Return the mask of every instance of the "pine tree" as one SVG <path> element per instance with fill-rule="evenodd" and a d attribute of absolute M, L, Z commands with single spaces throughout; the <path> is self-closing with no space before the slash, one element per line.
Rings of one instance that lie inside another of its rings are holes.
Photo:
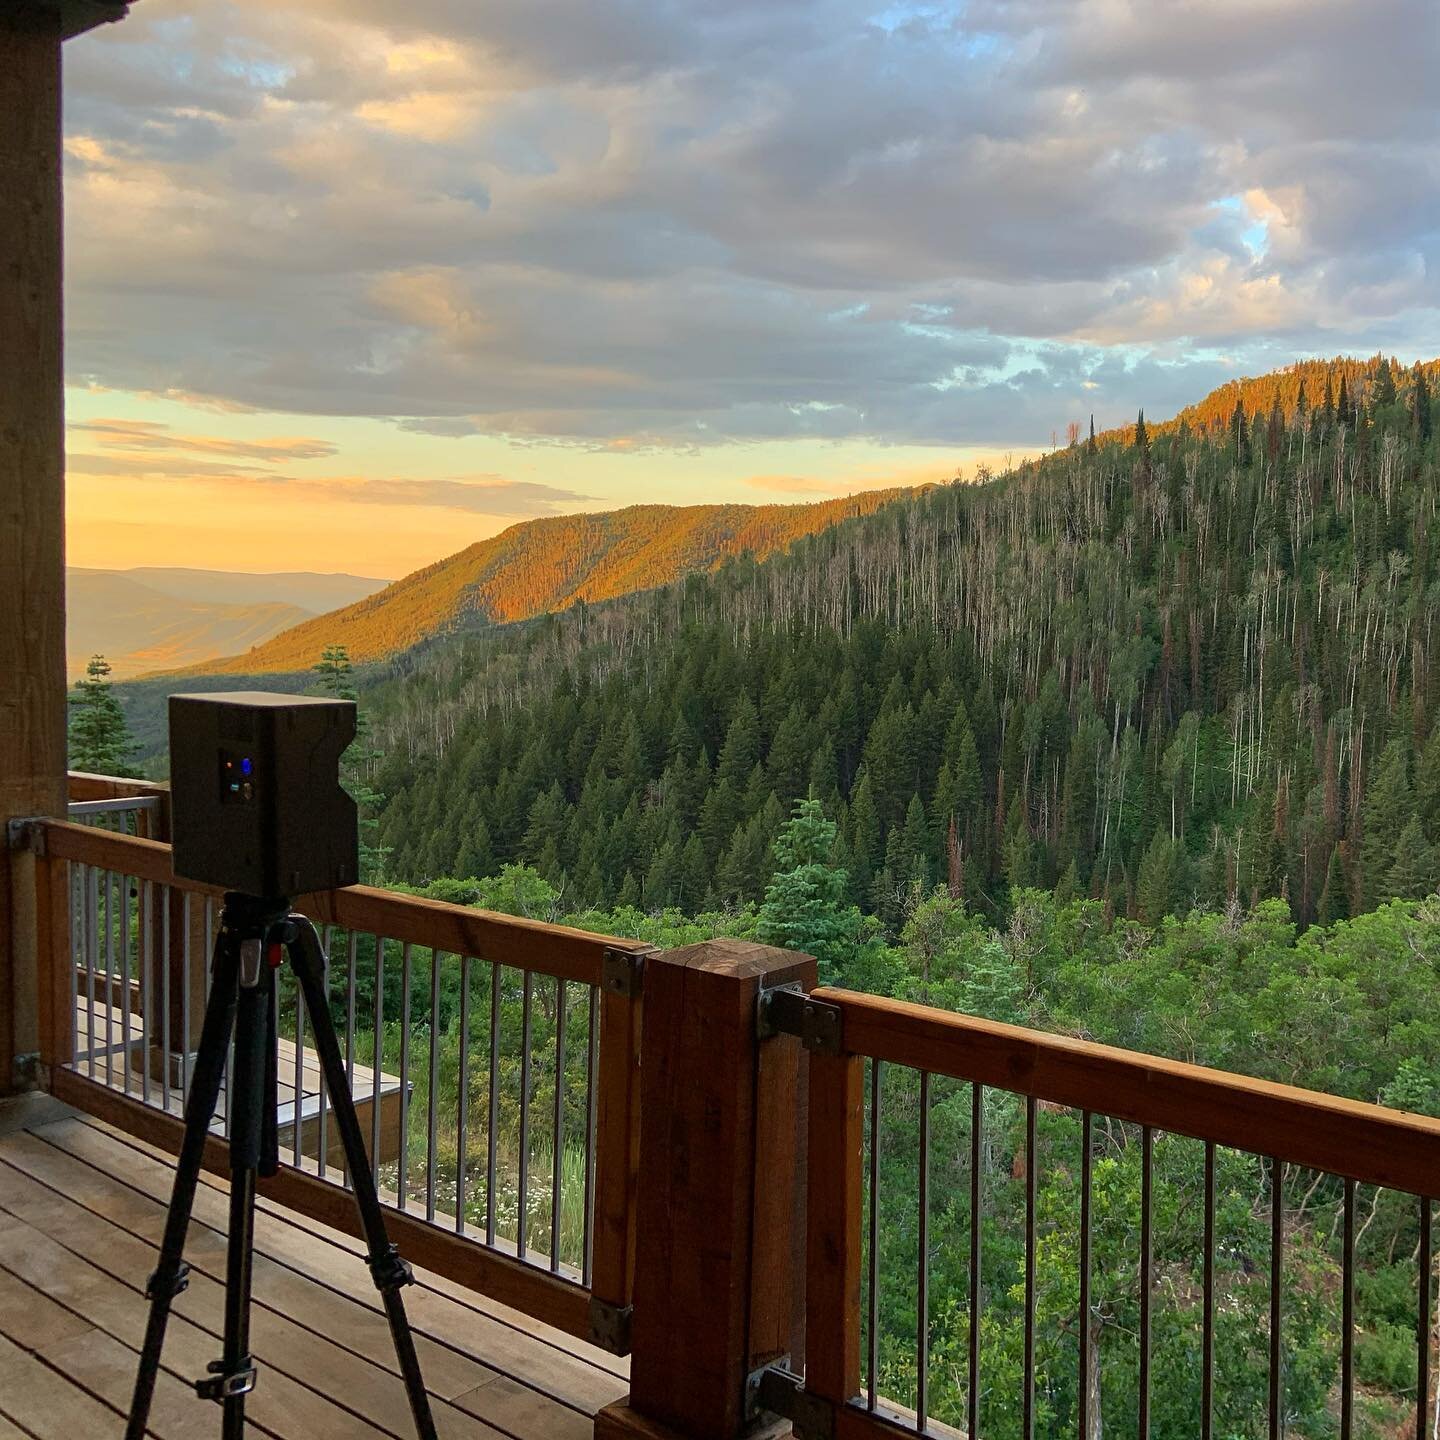
<path fill-rule="evenodd" d="M 69 764 L 72 769 L 104 775 L 124 775 L 136 749 L 123 711 L 113 692 L 109 678 L 112 669 L 101 654 L 95 654 L 88 663 L 85 677 L 76 682 L 70 700 L 69 735 Z"/>
<path fill-rule="evenodd" d="M 1243 466 L 1249 462 L 1248 430 L 1243 402 L 1238 396 L 1230 418 L 1229 431 L 1234 448 L 1237 463 Z"/>
<path fill-rule="evenodd" d="M 1386 746 L 1365 800 L 1361 868 L 1362 893 L 1367 908 L 1385 899 L 1397 843 L 1414 811 L 1414 797 L 1409 777 L 1407 748 L 1403 739 L 1396 739 Z"/>
<path fill-rule="evenodd" d="M 859 931 L 859 911 L 847 904 L 849 875 L 834 863 L 837 830 L 817 799 L 796 801 L 792 814 L 776 838 L 772 851 L 775 868 L 759 911 L 756 933 L 761 942 L 813 955 L 819 964 L 822 981 L 829 983 L 841 973 L 852 956 Z"/>
<path fill-rule="evenodd" d="M 1388 358 L 1379 356 L 1374 383 L 1370 399 L 1370 403 L 1372 410 L 1378 407 L 1391 405 L 1396 401 L 1397 394 L 1390 362 Z"/>
<path fill-rule="evenodd" d="M 1138 413 L 1134 436 L 1135 448 L 1143 455 L 1148 452 L 1149 444 L 1149 439 L 1142 408 Z"/>
<path fill-rule="evenodd" d="M 1418 817 L 1412 815 L 1405 824 L 1395 845 L 1391 864 L 1385 880 L 1385 892 L 1390 896 L 1402 899 L 1420 899 L 1434 892 L 1436 885 L 1435 851 L 1427 841 Z"/>
<path fill-rule="evenodd" d="M 1341 841 L 1332 848 L 1323 887 L 1317 905 L 1317 923 L 1327 927 L 1341 920 L 1349 918 L 1350 911 L 1349 900 L 1350 882 L 1346 872 L 1343 854 L 1344 846 Z"/>
<path fill-rule="evenodd" d="M 1427 378 L 1418 361 L 1415 368 L 1411 400 L 1411 408 L 1416 434 L 1422 445 L 1429 440 L 1432 430 L 1431 398 Z"/>
<path fill-rule="evenodd" d="M 1155 926 L 1172 910 L 1176 879 L 1178 847 L 1165 829 L 1157 829 L 1140 865 L 1137 878 L 1136 899 L 1139 919 L 1146 925 Z"/>

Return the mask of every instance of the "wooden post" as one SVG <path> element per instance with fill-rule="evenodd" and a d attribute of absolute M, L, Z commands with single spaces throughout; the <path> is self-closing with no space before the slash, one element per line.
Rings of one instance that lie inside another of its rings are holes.
<path fill-rule="evenodd" d="M 747 1380 L 753 1371 L 788 1354 L 799 1339 L 799 1287 L 804 1279 L 796 1248 L 804 1169 L 803 1147 L 796 1144 L 804 1090 L 804 1054 L 795 1036 L 756 1037 L 760 990 L 793 982 L 813 987 L 816 963 L 808 956 L 723 938 L 648 958 L 645 965 L 641 1068 L 641 1106 L 630 1396 L 596 1416 L 595 1436 L 730 1440 L 747 1429 Z"/>
<path fill-rule="evenodd" d="M 12 4 L 0 7 L 0 237 L 0 555 L 0 820 L 33 815 L 63 815 L 66 798 L 66 723 L 63 453 L 61 94 L 61 20 L 56 6 Z M 37 957 L 33 899 L 18 894 L 25 881 L 34 882 L 34 868 L 0 842 L 0 1094 L 35 1083 L 29 1058 L 39 1050 Z"/>
<path fill-rule="evenodd" d="M 817 1172 L 833 1178 L 831 1183 L 809 1189 L 807 1223 L 807 1334 L 812 1337 L 805 1373 L 806 1391 L 842 1406 L 860 1391 L 861 1258 L 863 1083 L 863 1059 L 860 1055 L 812 1056 L 810 1079 L 809 1141 Z"/>

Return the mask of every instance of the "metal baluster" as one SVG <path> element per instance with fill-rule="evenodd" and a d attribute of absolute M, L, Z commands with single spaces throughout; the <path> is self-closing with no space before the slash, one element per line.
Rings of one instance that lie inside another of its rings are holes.
<path fill-rule="evenodd" d="M 1087 1110 L 1082 1113 L 1079 1237 L 1079 1295 L 1078 1312 L 1079 1374 L 1077 1396 L 1078 1440 L 1090 1440 L 1090 1392 L 1091 1346 L 1090 1321 L 1091 1299 L 1091 1212 L 1093 1115 Z"/>
<path fill-rule="evenodd" d="M 89 1078 L 96 1079 L 98 1064 L 96 1050 L 96 973 L 99 967 L 99 925 L 100 907 L 98 881 L 98 871 L 92 866 L 85 866 L 86 900 L 85 898 L 88 1026 L 89 1041 L 88 1050 Z"/>
<path fill-rule="evenodd" d="M 303 988 L 300 984 L 297 975 L 295 984 L 296 1000 L 295 1043 L 293 1085 L 293 1107 L 292 1162 L 297 1169 L 302 1166 L 302 1140 L 304 1097 L 304 1047 L 306 1014 Z"/>
<path fill-rule="evenodd" d="M 130 1004 L 130 878 L 122 874 L 114 876 L 120 900 L 120 941 L 118 998 L 121 1015 L 122 1048 L 121 1063 L 123 1093 L 129 1095 L 131 1087 L 132 1051 L 131 1045 L 132 1035 Z"/>
<path fill-rule="evenodd" d="M 411 942 L 404 942 L 402 949 L 401 1043 L 400 1066 L 400 1115 L 399 1126 L 400 1136 L 397 1185 L 398 1193 L 398 1208 L 403 1212 L 407 1208 L 408 1178 L 410 1070 L 411 1000 Z"/>
<path fill-rule="evenodd" d="M 79 971 L 85 952 L 85 933 L 82 920 L 82 902 L 83 884 L 82 867 L 73 863 L 68 870 L 70 917 L 70 952 L 68 958 L 70 1001 L 71 1046 L 69 1051 L 71 1068 L 77 1068 L 80 1053 L 79 1022 Z"/>
<path fill-rule="evenodd" d="M 432 949 L 432 973 L 431 977 L 429 1075 L 427 1106 L 427 1174 L 425 1204 L 426 1220 L 433 1222 L 435 1218 L 436 1204 L 437 1121 L 439 1065 L 439 1013 L 443 952 Z"/>
<path fill-rule="evenodd" d="M 1207 1140 L 1205 1147 L 1204 1168 L 1203 1267 L 1202 1366 L 1202 1397 L 1201 1440 L 1213 1440 L 1214 1310 L 1215 1198 L 1215 1145 Z"/>
<path fill-rule="evenodd" d="M 551 1242 L 550 1269 L 557 1274 L 560 1266 L 563 1136 L 563 1110 L 565 1079 L 565 1033 L 567 1014 L 566 980 L 557 977 L 556 1044 L 553 1132 L 554 1138 L 551 1185 Z"/>
<path fill-rule="evenodd" d="M 457 1098 L 457 1167 L 455 1213 L 455 1229 L 457 1234 L 464 1234 L 468 1183 L 469 1041 L 470 1017 L 471 956 L 461 956 L 460 1044 L 459 1049 L 459 1090 Z"/>
<path fill-rule="evenodd" d="M 1417 1396 L 1416 1429 L 1417 1440 L 1428 1440 L 1429 1433 L 1430 1383 L 1430 1348 L 1432 1317 L 1432 1200 L 1426 1196 L 1419 1199 L 1419 1301 L 1417 1321 Z"/>
<path fill-rule="evenodd" d="M 182 1055 L 180 1076 L 182 1104 L 188 1099 L 190 1082 L 192 980 L 192 937 L 191 894 L 186 890 L 182 895 L 182 970 L 183 1000 L 181 1018 L 181 1034 Z"/>
<path fill-rule="evenodd" d="M 161 1031 L 162 1065 L 161 1070 L 162 1106 L 168 1113 L 171 1099 L 170 1069 L 171 1065 L 171 992 L 170 975 L 171 935 L 170 914 L 172 899 L 172 888 L 167 885 L 161 889 L 161 964 Z"/>
<path fill-rule="evenodd" d="M 498 1124 L 498 1089 L 501 1012 L 501 965 L 491 962 L 491 992 L 487 1107 L 486 1216 L 486 1243 L 493 1246 L 496 1239 L 495 1215 Z"/>
<path fill-rule="evenodd" d="M 1153 1132 L 1148 1125 L 1142 1128 L 1141 1253 L 1139 1312 L 1139 1440 L 1148 1440 L 1150 1432 L 1151 1372 L 1151 1304 L 1153 1284 Z"/>
<path fill-rule="evenodd" d="M 929 1164 L 930 1118 L 929 1110 L 930 1072 L 920 1071 L 919 1118 L 917 1274 L 916 1388 L 917 1429 L 923 1432 L 926 1427 L 928 1415 L 928 1328 Z"/>
<path fill-rule="evenodd" d="M 318 1069 L 317 1100 L 318 1104 L 317 1159 L 319 1173 L 323 1179 L 327 1171 L 328 1133 L 328 1105 L 327 1086 L 322 1065 Z M 329 1004 L 331 971 L 329 962 L 333 947 L 333 926 L 327 924 L 324 930 L 324 950 L 326 961 L 323 973 L 323 982 L 327 1013 L 331 1009 Z"/>
<path fill-rule="evenodd" d="M 971 1150 L 970 1198 L 969 1317 L 970 1326 L 967 1385 L 967 1423 L 969 1440 L 979 1440 L 979 1421 L 980 1326 L 982 1297 L 981 1261 L 982 1257 L 981 1230 L 982 1215 L 983 1125 L 983 1086 L 977 1081 L 972 1083 Z"/>
<path fill-rule="evenodd" d="M 358 935 L 352 930 L 347 937 L 346 1017 L 345 1038 L 346 1081 L 348 1093 L 353 1102 L 355 1092 L 356 985 L 357 981 Z M 347 1189 L 353 1184 L 348 1164 L 344 1172 L 344 1183 Z"/>
<path fill-rule="evenodd" d="M 1282 1334 L 1283 1232 L 1284 1216 L 1283 1167 L 1277 1156 L 1272 1160 L 1271 1274 L 1270 1317 L 1269 1440 L 1279 1440 L 1283 1433 L 1283 1415 Z"/>
<path fill-rule="evenodd" d="M 584 1178 L 582 1256 L 582 1285 L 588 1288 L 591 1283 L 591 1275 L 593 1240 L 593 1212 L 594 1156 L 596 1144 L 598 1064 L 598 991 L 594 986 L 588 988 L 586 1123 Z"/>
<path fill-rule="evenodd" d="M 533 972 L 526 970 L 523 977 L 521 1090 L 519 1118 L 519 1162 L 516 1254 L 519 1259 L 525 1259 L 528 1222 L 529 1154 L 529 1108 L 531 1057 L 531 1011 L 533 995 Z"/>
<path fill-rule="evenodd" d="M 881 1061 L 873 1058 L 870 1062 L 870 1144 L 869 1167 L 867 1340 L 867 1408 L 872 1411 L 876 1408 L 878 1391 L 878 1312 L 879 1272 L 878 1193 L 881 1122 Z"/>
<path fill-rule="evenodd" d="M 1343 1196 L 1342 1281 L 1342 1327 L 1340 1425 L 1341 1440 L 1350 1440 L 1352 1432 L 1353 1389 L 1354 1294 L 1355 1216 L 1355 1181 L 1347 1177 L 1344 1181 Z"/>
<path fill-rule="evenodd" d="M 113 914 L 112 909 L 113 873 L 106 869 L 103 921 L 105 931 L 104 952 L 105 978 L 105 1060 L 106 1084 L 114 1086 L 113 1067 L 116 989 L 115 980 Z"/>
<path fill-rule="evenodd" d="M 210 959 L 213 953 L 214 943 L 214 906 L 213 897 L 207 895 L 204 904 L 204 952 L 206 995 L 208 999 L 211 976 Z"/>
<path fill-rule="evenodd" d="M 1025 1260 L 1023 1416 L 1022 1433 L 1026 1440 L 1034 1440 L 1035 1332 L 1034 1318 L 1036 1285 L 1036 1099 L 1031 1095 L 1026 1098 Z"/>
<path fill-rule="evenodd" d="M 153 946 L 152 921 L 153 891 L 151 882 L 147 880 L 140 883 L 139 950 L 141 1001 L 141 1053 L 142 1057 L 141 1098 L 144 1104 L 150 1104 L 151 1066 L 150 1035 L 150 1017 L 153 1003 L 151 953 Z"/>
<path fill-rule="evenodd" d="M 378 1190 L 380 1173 L 381 1127 L 381 1080 L 383 1053 L 384 996 L 384 938 L 375 934 L 375 985 L 373 1009 L 374 1041 L 372 1064 L 372 1097 L 371 1160 L 372 1178 Z"/>

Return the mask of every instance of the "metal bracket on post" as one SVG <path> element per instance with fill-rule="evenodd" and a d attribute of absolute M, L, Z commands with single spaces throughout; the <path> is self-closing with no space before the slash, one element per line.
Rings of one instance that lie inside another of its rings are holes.
<path fill-rule="evenodd" d="M 633 1306 L 619 1306 L 592 1296 L 590 1302 L 590 1342 L 611 1354 L 623 1356 L 629 1354 L 631 1347 L 630 1337 Z"/>
<path fill-rule="evenodd" d="M 829 1400 L 806 1392 L 802 1378 L 789 1370 L 781 1363 L 765 1367 L 750 1376 L 747 1386 L 747 1398 L 756 1413 L 769 1412 L 791 1421 L 795 1440 L 833 1440 L 835 1429 L 834 1408 Z"/>
<path fill-rule="evenodd" d="M 631 999 L 637 998 L 641 994 L 644 960 L 647 955 L 657 953 L 653 947 L 639 950 L 626 950 L 608 947 L 603 951 L 601 987 L 604 991 Z"/>
<path fill-rule="evenodd" d="M 839 1055 L 842 1050 L 842 1012 L 838 1006 L 811 998 L 797 982 L 761 991 L 757 1002 L 756 1034 L 761 1039 L 781 1034 L 798 1035 L 807 1051 L 826 1055 Z"/>
<path fill-rule="evenodd" d="M 46 854 L 46 835 L 44 819 L 39 817 L 11 818 L 7 823 L 7 844 L 9 849 L 17 851 L 28 851 L 39 858 L 44 858 Z"/>

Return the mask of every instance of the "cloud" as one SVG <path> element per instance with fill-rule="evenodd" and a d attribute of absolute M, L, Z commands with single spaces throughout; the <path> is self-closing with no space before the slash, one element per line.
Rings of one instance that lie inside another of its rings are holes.
<path fill-rule="evenodd" d="M 1104 421 L 1186 400 L 1228 373 L 1319 351 L 1433 351 L 1440 296 L 1440 37 L 1429 0 L 971 0 L 886 9 L 849 0 L 411 0 L 217 0 L 203 7 L 148 0 L 122 25 L 103 29 L 66 52 L 70 367 L 75 381 L 305 415 L 380 415 L 423 434 L 498 434 L 529 442 L 684 447 L 779 438 L 866 438 L 899 443 L 1033 445 L 1094 406 Z"/>
<path fill-rule="evenodd" d="M 253 491 L 258 487 L 272 489 L 286 498 L 388 506 L 445 508 L 472 514 L 511 518 L 557 514 L 593 503 L 593 497 L 561 487 L 491 475 L 448 478 L 403 478 L 360 476 L 297 477 L 259 466 L 167 456 L 77 453 L 67 457 L 67 469 L 75 475 L 153 481 L 199 481 Z"/>
<path fill-rule="evenodd" d="M 273 463 L 324 458 L 338 453 L 334 443 L 316 439 L 284 438 L 244 441 L 223 437 L 185 435 L 176 433 L 162 423 L 103 418 L 69 425 L 70 432 L 94 438 L 97 442 L 111 450 L 152 452 L 169 451 L 257 460 Z"/>

